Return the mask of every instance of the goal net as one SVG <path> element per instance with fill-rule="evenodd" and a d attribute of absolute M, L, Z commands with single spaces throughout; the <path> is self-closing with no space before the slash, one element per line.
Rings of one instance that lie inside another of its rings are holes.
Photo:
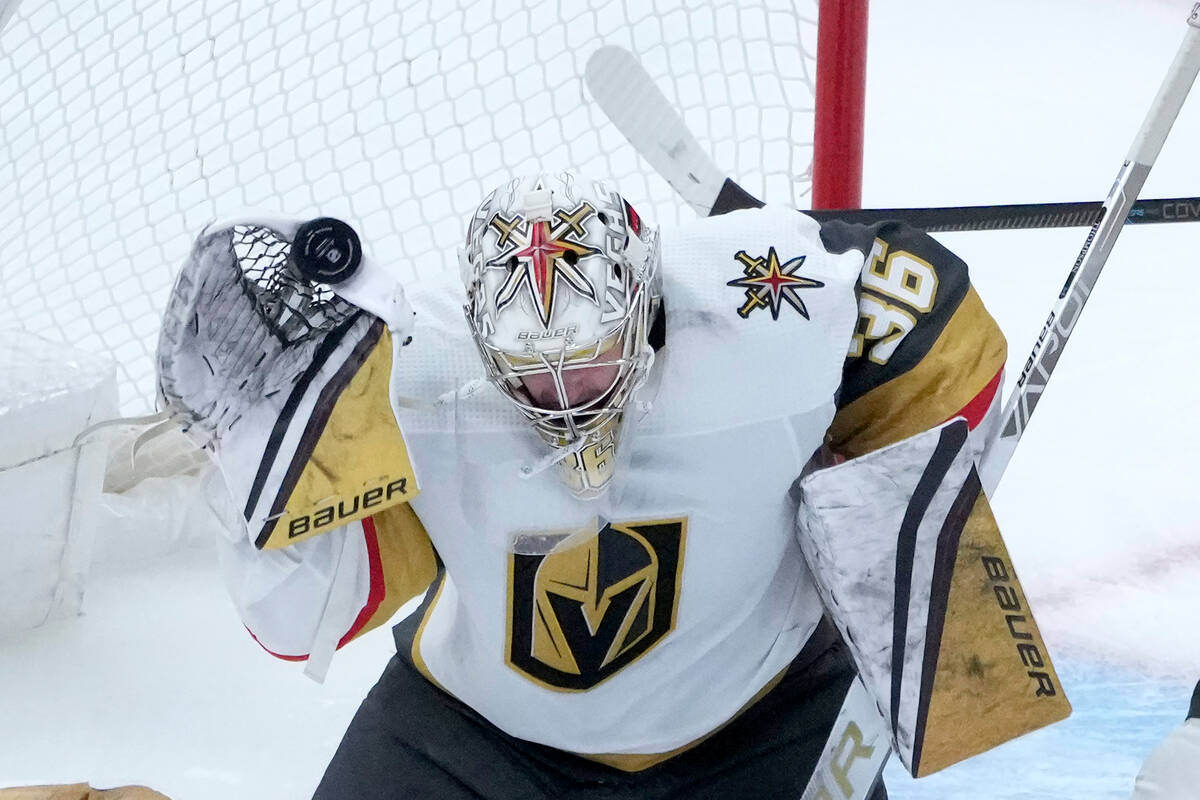
<path fill-rule="evenodd" d="M 863 45 L 861 28 L 833 38 L 819 22 L 825 15 L 863 19 L 866 0 L 811 0 L 532 0 L 405 0 L 387 3 L 362 0 L 105 0 L 0 2 L 14 12 L 0 35 L 0 217 L 6 221 L 0 285 L 0 328 L 19 328 L 110 357 L 117 363 L 121 413 L 132 416 L 152 410 L 155 392 L 153 357 L 161 311 L 193 238 L 207 221 L 252 207 L 296 217 L 332 215 L 354 224 L 371 254 L 416 282 L 452 268 L 465 217 L 488 189 L 509 175 L 553 164 L 608 178 L 661 225 L 692 215 L 590 100 L 582 80 L 588 56 L 602 44 L 620 44 L 635 53 L 716 161 L 759 197 L 809 207 L 813 174 L 845 164 L 846 133 L 827 163 L 813 163 L 815 119 L 854 104 L 829 93 L 817 104 L 818 40 L 834 51 Z M 856 185 L 852 167 L 840 180 Z"/>

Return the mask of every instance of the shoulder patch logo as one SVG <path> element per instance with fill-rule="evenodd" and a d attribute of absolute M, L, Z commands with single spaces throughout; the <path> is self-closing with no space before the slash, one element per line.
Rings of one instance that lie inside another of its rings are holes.
<path fill-rule="evenodd" d="M 679 519 L 604 524 L 599 533 L 544 555 L 515 554 L 510 555 L 507 664 L 541 686 L 560 691 L 586 691 L 627 667 L 657 645 L 675 626 L 687 519 Z"/>
<path fill-rule="evenodd" d="M 727 282 L 728 286 L 744 289 L 745 301 L 737 312 L 742 318 L 747 318 L 757 308 L 768 308 L 776 321 L 785 302 L 806 319 L 811 319 L 807 307 L 798 293 L 799 289 L 824 287 L 824 282 L 794 274 L 805 262 L 807 256 L 799 256 L 781 264 L 774 247 L 770 247 L 766 257 L 752 257 L 743 249 L 734 256 L 743 267 L 743 276 Z"/>

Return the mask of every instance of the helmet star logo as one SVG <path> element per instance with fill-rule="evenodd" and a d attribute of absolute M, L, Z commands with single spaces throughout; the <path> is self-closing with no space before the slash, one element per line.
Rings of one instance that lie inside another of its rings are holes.
<path fill-rule="evenodd" d="M 810 319 L 808 309 L 798 293 L 798 289 L 822 287 L 826 284 L 821 281 L 794 274 L 804 263 L 807 257 L 799 256 L 781 264 L 774 247 L 770 247 L 766 257 L 752 257 L 743 250 L 735 254 L 735 259 L 743 265 L 743 276 L 727 282 L 728 286 L 744 289 L 746 300 L 738 310 L 739 317 L 746 318 L 757 308 L 768 308 L 774 320 L 778 320 L 783 304 L 788 304 L 806 319 Z"/>
<path fill-rule="evenodd" d="M 496 213 L 489 225 L 498 232 L 500 245 L 510 244 L 509 248 L 487 263 L 488 267 L 509 269 L 509 275 L 496 294 L 496 311 L 503 311 L 525 290 L 538 314 L 544 328 L 549 329 L 560 283 L 599 306 L 599 295 L 586 275 L 577 265 L 583 258 L 601 253 L 598 248 L 573 239 L 584 234 L 583 223 L 596 212 L 589 203 L 584 203 L 569 213 L 561 210 L 555 212 L 553 221 L 539 220 L 530 223 L 518 215 L 509 220 Z"/>

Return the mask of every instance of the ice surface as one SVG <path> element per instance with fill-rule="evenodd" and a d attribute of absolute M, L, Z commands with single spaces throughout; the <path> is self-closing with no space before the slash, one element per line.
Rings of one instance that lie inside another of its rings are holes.
<path fill-rule="evenodd" d="M 1192 420 L 1199 396 L 1194 280 L 1200 224 L 1132 228 L 1123 234 L 996 498 L 996 513 L 1076 711 L 1073 718 L 919 782 L 890 766 L 888 787 L 893 798 L 1128 798 L 1139 762 L 1183 715 L 1200 667 L 1200 518 L 1195 505 L 1200 429 Z M 207 550 L 188 550 L 133 571 L 96 573 L 84 617 L 0 645 L 0 785 L 46 781 L 143 782 L 181 800 L 307 797 L 361 697 L 380 673 L 393 647 L 384 629 L 339 654 L 324 687 L 310 683 L 298 667 L 271 660 L 240 629 Z M 865 203 L 886 206 L 1100 199 L 1106 193 L 1182 36 L 1190 0 L 1015 0 L 989 4 L 952 0 L 874 0 L 872 7 Z M 1017 373 L 1086 235 L 1083 230 L 946 235 L 940 238 L 970 262 L 980 293 L 1010 338 L 1009 382 Z M 1145 189 L 1148 197 L 1200 195 L 1200 97 L 1192 96 Z"/>

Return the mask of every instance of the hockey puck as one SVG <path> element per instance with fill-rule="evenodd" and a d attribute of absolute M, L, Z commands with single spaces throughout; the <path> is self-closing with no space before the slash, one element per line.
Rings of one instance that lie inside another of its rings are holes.
<path fill-rule="evenodd" d="M 362 259 L 361 245 L 357 234 L 349 224 L 334 218 L 318 218 L 302 224 L 297 231 L 290 252 L 290 260 L 297 270 L 306 278 L 312 281 L 327 284 L 338 284 L 348 279 L 357 271 Z"/>

